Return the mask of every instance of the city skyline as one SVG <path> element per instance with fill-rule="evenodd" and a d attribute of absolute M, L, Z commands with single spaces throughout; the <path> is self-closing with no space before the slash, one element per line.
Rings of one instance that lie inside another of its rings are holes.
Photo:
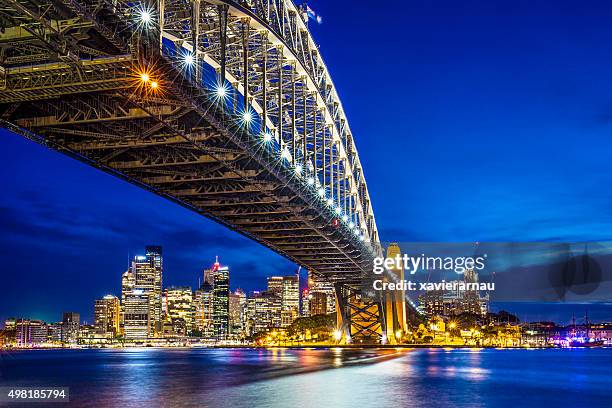
<path fill-rule="evenodd" d="M 323 24 L 310 26 L 342 97 L 366 171 L 383 240 L 485 241 L 490 240 L 609 240 L 610 191 L 600 187 L 609 184 L 607 169 L 608 102 L 606 97 L 608 41 L 591 41 L 595 38 L 612 38 L 605 7 L 593 3 L 580 9 L 570 3 L 548 1 L 504 7 L 479 0 L 466 8 L 444 1 L 435 7 L 422 3 L 391 3 L 405 12 L 410 22 L 404 32 L 383 24 L 386 17 L 366 5 L 341 2 L 315 4 L 318 13 L 325 17 Z M 288 270 L 296 266 L 241 236 L 159 198 L 2 130 L 0 140 L 4 171 L 0 177 L 3 187 L 0 250 L 6 271 L 7 307 L 0 315 L 43 313 L 55 307 L 55 299 L 73 295 L 69 309 L 76 309 L 92 297 L 91 286 L 111 290 L 108 276 L 124 266 L 128 247 L 134 251 L 146 241 L 158 242 L 175 254 L 167 260 L 178 283 L 187 281 L 199 267 L 198 262 L 228 250 L 248 289 L 268 273 L 266 268 Z M 415 80 L 397 84 L 380 80 L 380 74 L 397 68 Z M 378 69 L 359 69 L 363 47 L 374 50 Z M 351 25 L 373 25 L 388 36 L 382 43 L 366 29 L 356 32 Z M 397 160 L 387 160 L 390 152 L 404 152 L 409 163 L 398 153 Z M 19 302 L 19 294 L 27 294 L 28 302 Z M 509 115 L 508 106 L 520 107 Z M 562 51 L 556 44 L 565 39 Z M 520 143 L 521 149 L 506 148 Z M 572 154 L 586 149 L 587 155 Z M 394 59 L 382 58 L 392 52 Z"/>

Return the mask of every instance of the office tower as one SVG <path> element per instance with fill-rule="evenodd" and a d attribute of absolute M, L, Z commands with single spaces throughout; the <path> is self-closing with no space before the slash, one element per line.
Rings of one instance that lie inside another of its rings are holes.
<path fill-rule="evenodd" d="M 247 299 L 247 310 L 246 314 L 247 328 L 247 334 L 250 335 L 273 328 L 281 326 L 282 299 L 275 292 L 265 291 L 263 292 L 252 292 Z"/>
<path fill-rule="evenodd" d="M 319 291 L 311 291 L 309 297 L 309 315 L 311 316 L 322 315 L 327 314 L 328 310 L 328 304 L 329 296 L 325 292 Z"/>
<path fill-rule="evenodd" d="M 125 295 L 124 310 L 124 334 L 126 339 L 133 340 L 143 340 L 150 336 L 152 331 L 153 321 L 151 318 L 151 297 L 141 289 L 135 289 Z"/>
<path fill-rule="evenodd" d="M 59 344 L 62 342 L 63 334 L 63 326 L 61 322 L 59 323 L 51 323 L 47 325 L 47 335 L 48 341 L 52 343 Z"/>
<path fill-rule="evenodd" d="M 309 280 L 310 287 L 309 285 L 310 294 L 314 297 L 310 299 L 312 300 L 315 296 L 317 299 L 317 306 L 314 308 L 317 313 L 313 313 L 313 308 L 311 302 L 311 316 L 317 314 L 328 314 L 336 312 L 336 303 L 335 290 L 333 284 L 322 279 L 313 277 L 313 278 Z M 325 303 L 326 307 L 325 312 L 321 313 L 322 311 L 319 307 L 323 302 L 322 297 L 325 296 Z M 316 295 L 318 294 L 324 294 L 322 295 Z"/>
<path fill-rule="evenodd" d="M 140 308 L 144 302 L 142 296 L 149 296 L 151 300 L 147 302 L 150 309 L 147 313 L 147 325 L 149 332 L 147 337 L 154 337 L 161 334 L 163 313 L 162 306 L 162 284 L 163 266 L 162 249 L 158 246 L 146 246 L 145 251 L 146 255 L 135 256 L 129 269 L 122 275 L 122 304 L 123 324 L 125 327 L 125 316 L 128 312 L 126 309 L 128 295 L 137 294 L 131 298 L 131 305 L 136 308 L 137 314 L 134 309 L 129 312 L 133 315 L 142 315 Z M 133 335 L 134 320 L 131 321 Z"/>
<path fill-rule="evenodd" d="M 194 294 L 195 314 L 195 327 L 202 337 L 209 338 L 214 337 L 213 322 L 213 288 L 211 284 L 205 281 Z"/>
<path fill-rule="evenodd" d="M 309 317 L 310 315 L 310 302 L 311 296 L 310 292 L 308 288 L 305 288 L 302 292 L 301 317 Z"/>
<path fill-rule="evenodd" d="M 107 336 L 112 338 L 119 334 L 120 314 L 120 303 L 118 297 L 111 295 L 107 295 L 102 298 L 95 301 L 94 310 L 94 325 L 96 334 Z"/>
<path fill-rule="evenodd" d="M 46 342 L 48 336 L 46 324 L 42 321 L 38 320 L 22 319 L 17 319 L 15 322 L 15 338 L 17 346 L 24 347 L 39 345 Z"/>
<path fill-rule="evenodd" d="M 193 301 L 193 295 L 191 287 L 171 287 L 166 289 L 165 294 L 167 305 L 167 311 L 168 319 L 171 321 L 176 334 L 182 335 L 186 335 L 194 330 L 194 317 L 195 313 Z"/>
<path fill-rule="evenodd" d="M 230 272 L 228 266 L 221 266 L 217 258 L 211 269 L 206 270 L 204 274 L 205 283 L 211 284 L 212 288 L 212 296 L 213 308 L 212 312 L 214 337 L 219 340 L 226 339 L 229 332 L 229 300 Z"/>
<path fill-rule="evenodd" d="M 276 294 L 281 300 L 281 327 L 289 327 L 299 315 L 300 294 L 299 289 L 299 275 L 293 275 L 289 276 L 274 276 L 268 278 L 268 292 Z"/>
<path fill-rule="evenodd" d="M 242 334 L 243 330 L 244 309 L 246 304 L 246 295 L 241 289 L 237 289 L 237 290 L 229 295 L 229 309 L 230 329 L 230 333 L 234 335 L 238 335 Z"/>
<path fill-rule="evenodd" d="M 75 312 L 64 312 L 62 320 L 63 330 L 63 336 L 62 341 L 65 343 L 76 343 L 78 339 L 79 334 L 80 318 L 80 314 Z"/>

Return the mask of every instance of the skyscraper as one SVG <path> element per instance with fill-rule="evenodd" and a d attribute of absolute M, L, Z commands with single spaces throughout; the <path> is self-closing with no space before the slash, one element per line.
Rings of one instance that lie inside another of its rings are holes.
<path fill-rule="evenodd" d="M 185 332 L 175 330 L 175 334 L 185 335 L 194 330 L 194 317 L 195 313 L 193 301 L 193 295 L 191 287 L 172 287 L 166 289 L 165 294 L 167 305 L 168 318 L 172 323 L 173 327 L 184 327 Z"/>
<path fill-rule="evenodd" d="M 239 288 L 234 293 L 230 293 L 229 302 L 230 331 L 231 334 L 236 335 L 242 334 L 244 329 L 243 325 L 246 302 L 246 296 L 244 292 Z"/>
<path fill-rule="evenodd" d="M 229 298 L 230 272 L 228 266 L 221 266 L 217 258 L 211 269 L 206 270 L 204 274 L 204 280 L 212 285 L 212 296 L 213 308 L 212 312 L 214 337 L 219 340 L 226 339 L 229 332 Z"/>
<path fill-rule="evenodd" d="M 147 302 L 149 309 L 147 312 L 147 323 L 148 337 L 155 337 L 162 333 L 162 281 L 163 269 L 162 248 L 159 246 L 147 246 L 145 249 L 146 255 L 135 256 L 129 269 L 122 275 L 122 306 L 125 326 L 125 318 L 128 313 L 126 309 L 128 302 L 128 297 L 130 297 L 130 303 L 133 308 L 129 313 L 133 317 L 138 316 L 136 320 L 132 319 L 130 332 L 135 333 L 134 325 L 135 321 L 144 322 L 142 318 L 143 314 L 141 309 L 145 302 L 142 296 L 147 296 L 150 298 Z"/>
<path fill-rule="evenodd" d="M 94 310 L 94 325 L 96 334 L 106 335 L 104 336 L 114 337 L 119 334 L 120 312 L 120 303 L 118 297 L 111 295 L 107 295 L 102 298 L 95 301 Z"/>
<path fill-rule="evenodd" d="M 80 314 L 75 312 L 64 312 L 62 322 L 63 332 L 62 330 L 63 336 L 62 341 L 66 343 L 76 343 L 78 338 L 79 332 L 80 318 Z"/>
<path fill-rule="evenodd" d="M 295 319 L 299 316 L 300 297 L 299 286 L 299 275 L 284 276 L 274 276 L 268 278 L 268 292 L 273 293 L 281 299 L 281 327 L 286 327 L 292 324 Z"/>
<path fill-rule="evenodd" d="M 213 323 L 213 288 L 211 284 L 205 281 L 198 290 L 194 293 L 195 315 L 195 324 L 196 330 L 200 332 L 201 336 L 206 338 L 210 338 L 214 336 Z"/>
<path fill-rule="evenodd" d="M 124 308 L 124 333 L 126 339 L 135 340 L 143 340 L 151 335 L 153 323 L 151 317 L 151 297 L 141 289 L 134 289 L 125 295 Z"/>

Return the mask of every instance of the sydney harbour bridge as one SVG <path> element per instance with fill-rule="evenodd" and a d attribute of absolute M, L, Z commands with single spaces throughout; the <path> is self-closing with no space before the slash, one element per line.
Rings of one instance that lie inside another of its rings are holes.
<path fill-rule="evenodd" d="M 111 0 L 3 0 L 0 6 L 0 124 L 14 132 L 166 198 L 261 243 L 335 285 L 339 323 L 345 342 L 358 341 L 393 342 L 394 330 L 405 328 L 405 316 L 389 309 L 380 297 L 363 295 L 360 284 L 371 271 L 373 258 L 382 254 L 375 218 L 357 148 L 335 86 L 308 28 L 306 11 L 289 0 L 163 0 L 141 1 Z"/>

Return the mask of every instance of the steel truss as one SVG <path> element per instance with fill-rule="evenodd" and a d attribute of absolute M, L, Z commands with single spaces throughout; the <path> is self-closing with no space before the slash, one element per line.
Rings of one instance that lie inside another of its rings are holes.
<path fill-rule="evenodd" d="M 371 271 L 372 258 L 382 253 L 371 202 L 355 143 L 331 77 L 308 30 L 304 12 L 289 0 L 230 1 L 226 0 L 163 0 L 136 2 L 121 0 L 7 0 L 0 9 L 0 118 L 3 125 L 31 139 L 122 178 L 218 222 L 253 239 L 336 284 L 345 295 L 338 299 L 347 310 L 348 338 L 382 336 L 384 325 L 367 323 L 367 318 L 380 322 L 379 304 L 359 297 L 360 278 Z M 144 72 L 157 82 L 154 90 L 141 80 Z M 143 10 L 150 12 L 153 22 L 145 24 L 138 17 Z M 245 122 L 246 112 L 254 118 Z"/>

